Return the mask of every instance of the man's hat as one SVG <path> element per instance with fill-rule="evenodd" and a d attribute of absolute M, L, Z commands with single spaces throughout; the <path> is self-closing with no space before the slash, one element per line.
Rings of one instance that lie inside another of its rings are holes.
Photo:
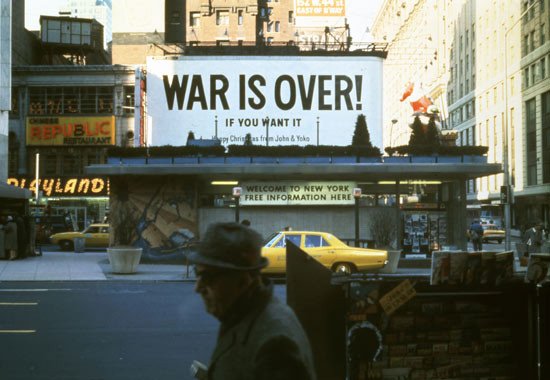
<path fill-rule="evenodd" d="M 249 271 L 258 270 L 268 265 L 268 260 L 261 256 L 262 238 L 260 234 L 251 228 L 238 223 L 216 223 L 209 227 L 200 244 L 197 252 L 193 252 L 188 256 L 188 260 L 193 264 L 197 264 L 206 265 L 223 269 L 243 271 Z"/>

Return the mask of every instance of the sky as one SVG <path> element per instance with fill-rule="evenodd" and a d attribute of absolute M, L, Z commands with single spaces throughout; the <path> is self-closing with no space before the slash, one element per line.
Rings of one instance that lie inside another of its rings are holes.
<path fill-rule="evenodd" d="M 346 5 L 351 34 L 354 42 L 368 42 L 370 37 L 365 31 L 367 27 L 371 27 L 383 0 L 347 0 Z M 28 30 L 39 30 L 39 19 L 41 15 L 57 16 L 60 9 L 64 8 L 66 4 L 66 0 L 26 0 L 25 13 L 25 25 Z M 153 1 L 160 1 L 158 0 L 150 0 Z M 113 0 L 115 3 L 117 0 Z"/>

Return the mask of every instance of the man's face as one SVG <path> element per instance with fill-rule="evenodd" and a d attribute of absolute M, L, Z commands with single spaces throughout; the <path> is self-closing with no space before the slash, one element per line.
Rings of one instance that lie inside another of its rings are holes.
<path fill-rule="evenodd" d="M 196 279 L 195 291 L 201 295 L 205 305 L 206 311 L 214 316 L 218 319 L 222 319 L 236 299 L 241 295 L 246 288 L 246 273 L 242 273 L 236 271 L 222 270 L 218 268 L 197 264 L 195 267 Z"/>

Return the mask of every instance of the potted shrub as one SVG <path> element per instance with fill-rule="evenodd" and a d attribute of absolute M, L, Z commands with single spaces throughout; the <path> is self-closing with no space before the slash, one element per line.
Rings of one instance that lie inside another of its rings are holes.
<path fill-rule="evenodd" d="M 374 209 L 369 215 L 369 228 L 373 239 L 375 243 L 375 247 L 379 249 L 383 249 L 388 251 L 388 264 L 379 271 L 382 273 L 395 273 L 397 269 L 398 264 L 401 254 L 401 250 L 394 249 L 397 237 L 397 230 L 399 223 L 396 222 L 395 209 L 391 208 Z"/>
<path fill-rule="evenodd" d="M 114 273 L 129 274 L 137 273 L 137 269 L 142 253 L 142 248 L 133 246 L 138 236 L 137 229 L 138 231 L 139 216 L 138 211 L 132 208 L 130 202 L 128 200 L 124 201 L 113 202 L 111 210 L 111 243 L 107 250 L 110 264 Z"/>

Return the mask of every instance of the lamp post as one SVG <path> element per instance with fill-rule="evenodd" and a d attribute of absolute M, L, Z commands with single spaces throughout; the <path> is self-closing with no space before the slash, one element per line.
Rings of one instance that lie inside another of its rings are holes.
<path fill-rule="evenodd" d="M 362 192 L 361 188 L 354 188 L 353 191 L 353 196 L 355 200 L 355 246 L 359 248 L 359 201 L 361 197 Z"/>
<path fill-rule="evenodd" d="M 394 125 L 399 121 L 396 119 L 392 119 L 391 122 L 392 124 L 390 128 L 390 134 L 389 145 L 387 146 L 391 147 L 393 144 L 393 129 Z"/>
<path fill-rule="evenodd" d="M 240 216 L 239 215 L 240 197 L 242 193 L 242 188 L 240 187 L 233 187 L 232 192 L 232 194 L 235 199 L 235 207 L 236 205 L 235 214 L 235 222 L 238 223 L 239 223 Z"/>
<path fill-rule="evenodd" d="M 515 22 L 505 30 L 504 39 L 504 54 L 505 58 L 504 63 L 504 70 L 505 76 L 504 80 L 505 102 L 505 126 L 503 136 L 503 151 L 504 187 L 503 192 L 507 195 L 500 199 L 505 198 L 504 207 L 505 233 L 505 249 L 510 251 L 511 247 L 511 201 L 513 197 L 513 190 L 511 185 L 509 169 L 509 146 L 508 142 L 509 130 L 508 87 L 508 35 L 512 30 L 535 5 L 539 3 L 538 1 L 533 1 L 521 14 Z"/>

